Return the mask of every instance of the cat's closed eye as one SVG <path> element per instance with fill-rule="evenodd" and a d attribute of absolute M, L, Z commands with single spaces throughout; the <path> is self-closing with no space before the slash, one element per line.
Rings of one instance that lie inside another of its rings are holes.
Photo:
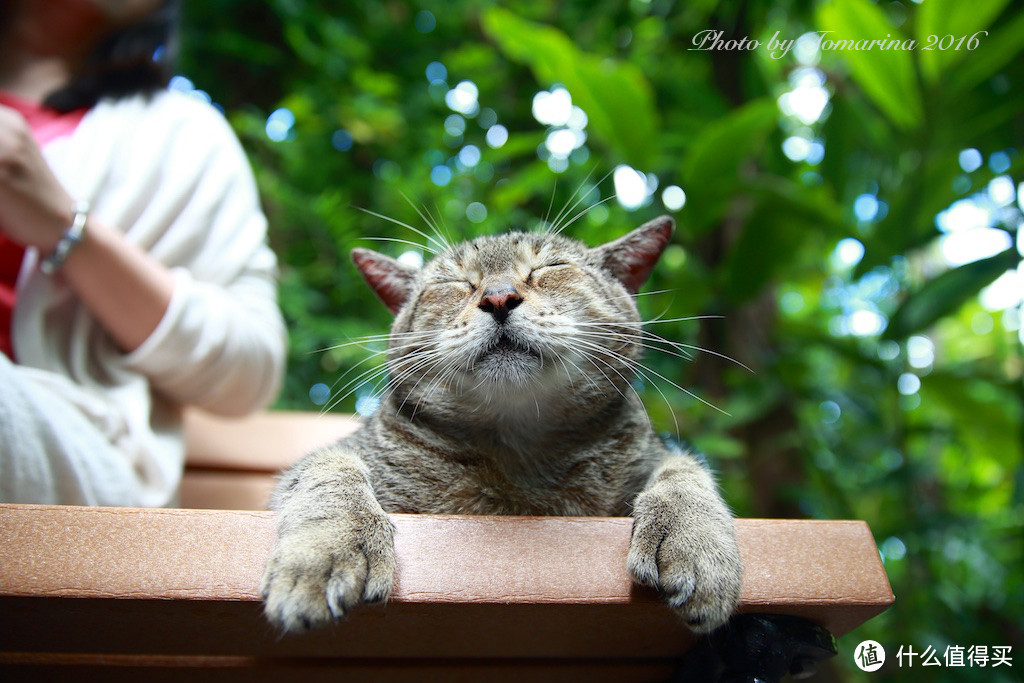
<path fill-rule="evenodd" d="M 460 279 L 453 279 L 451 280 L 437 281 L 429 284 L 428 287 L 449 287 L 456 286 L 464 289 L 468 289 L 469 293 L 477 289 L 477 285 L 468 280 Z"/>
<path fill-rule="evenodd" d="M 535 267 L 531 270 L 526 280 L 527 284 L 533 284 L 536 276 L 543 275 L 546 271 L 573 266 L 571 263 L 558 261 L 560 262 L 554 262 Z"/>

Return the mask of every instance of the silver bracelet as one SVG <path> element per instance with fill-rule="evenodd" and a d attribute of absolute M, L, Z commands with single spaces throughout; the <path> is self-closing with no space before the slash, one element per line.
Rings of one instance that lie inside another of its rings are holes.
<path fill-rule="evenodd" d="M 40 270 L 47 275 L 52 275 L 62 267 L 72 252 L 83 240 L 90 204 L 86 201 L 76 201 L 73 208 L 74 216 L 70 227 L 59 240 L 51 254 L 46 257 L 40 264 Z"/>

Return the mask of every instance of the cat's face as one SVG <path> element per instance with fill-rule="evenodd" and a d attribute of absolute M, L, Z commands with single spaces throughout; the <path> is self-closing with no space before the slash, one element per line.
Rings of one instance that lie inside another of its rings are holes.
<path fill-rule="evenodd" d="M 504 404 L 573 393 L 579 401 L 626 392 L 639 352 L 639 317 L 632 295 L 642 284 L 671 237 L 672 221 L 665 216 L 643 226 L 620 240 L 592 249 L 579 242 L 547 233 L 517 233 L 479 238 L 443 251 L 418 270 L 410 269 L 385 256 L 364 249 L 354 250 L 353 258 L 365 278 L 396 315 L 389 346 L 389 365 L 393 390 L 418 404 L 437 402 Z"/>

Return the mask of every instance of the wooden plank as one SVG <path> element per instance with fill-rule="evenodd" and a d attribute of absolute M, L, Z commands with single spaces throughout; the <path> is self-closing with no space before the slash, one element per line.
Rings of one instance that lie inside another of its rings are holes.
<path fill-rule="evenodd" d="M 0 651 L 285 657 L 476 658 L 668 658 L 682 653 L 691 641 L 689 633 L 650 591 L 632 585 L 624 566 L 632 520 L 622 518 L 558 518 L 395 515 L 399 575 L 391 604 L 365 607 L 334 628 L 302 636 L 279 637 L 264 621 L 256 587 L 274 536 L 272 513 L 213 510 L 83 508 L 66 506 L 0 505 L 0 547 L 5 549 L 0 571 Z M 862 521 L 738 520 L 737 531 L 746 569 L 741 609 L 801 615 L 840 635 L 887 608 L 894 600 L 870 532 Z"/>
<path fill-rule="evenodd" d="M 225 510 L 266 510 L 276 479 L 274 473 L 197 469 L 189 468 L 184 471 L 179 491 L 178 504 L 181 508 L 216 509 Z"/>
<path fill-rule="evenodd" d="M 665 681 L 671 676 L 673 665 L 672 660 L 656 660 L 496 659 L 422 659 L 388 660 L 361 658 L 298 658 L 61 654 L 13 653 L 6 655 L 0 653 L 0 671 L 8 675 L 8 680 L 31 680 L 120 681 L 204 681 L 268 681 L 273 682 L 300 680 L 305 683 L 347 680 L 405 683 L 409 681 L 447 683 L 510 682 L 563 683 L 568 680 L 585 680 L 589 683 L 622 683 L 626 681 Z"/>
<path fill-rule="evenodd" d="M 349 415 L 278 411 L 257 414 L 239 419 L 218 417 L 196 410 L 187 410 L 184 415 L 184 424 L 188 453 L 189 468 L 273 472 L 277 472 L 289 466 L 309 451 L 332 443 L 356 430 L 360 423 L 359 418 Z"/>

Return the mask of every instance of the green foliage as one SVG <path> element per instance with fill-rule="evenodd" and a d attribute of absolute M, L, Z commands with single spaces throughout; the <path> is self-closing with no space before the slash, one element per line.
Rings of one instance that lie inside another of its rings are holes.
<path fill-rule="evenodd" d="M 955 311 L 983 287 L 990 284 L 1006 271 L 1016 266 L 1020 259 L 1015 249 L 1011 248 L 1000 254 L 966 264 L 942 274 L 929 281 L 906 298 L 892 316 L 884 336 L 888 339 L 901 339 L 923 330 L 941 318 Z"/>
<path fill-rule="evenodd" d="M 921 123 L 922 115 L 911 52 L 905 50 L 871 49 L 844 51 L 845 60 L 855 81 L 883 112 L 901 128 L 909 129 Z M 881 8 L 868 0 L 836 0 L 821 5 L 818 12 L 818 21 L 822 31 L 830 31 L 823 40 L 848 41 L 905 41 L 906 37 L 892 25 Z"/>
<path fill-rule="evenodd" d="M 984 0 L 980 2 L 965 3 L 954 0 L 934 0 L 922 5 L 917 20 L 916 40 L 925 45 L 929 45 L 931 35 L 941 37 L 948 35 L 973 36 L 991 26 L 994 19 L 1003 11 L 1009 0 Z M 963 60 L 969 51 L 932 49 L 921 53 L 921 70 L 927 82 L 934 83 L 957 62 Z"/>
<path fill-rule="evenodd" d="M 657 428 L 694 442 L 716 467 L 729 501 L 741 515 L 866 519 L 874 531 L 897 598 L 896 607 L 841 641 L 840 676 L 859 680 L 851 649 L 866 637 L 893 649 L 1008 644 L 1021 652 L 1024 617 L 1024 394 L 1019 312 L 985 309 L 978 292 L 1021 261 L 1019 248 L 957 266 L 941 258 L 943 213 L 961 201 L 978 207 L 996 184 L 1024 182 L 1024 14 L 1005 0 L 900 2 L 862 0 L 721 2 L 435 2 L 333 3 L 225 1 L 186 4 L 182 71 L 224 108 L 254 162 L 281 267 L 281 303 L 291 331 L 290 369 L 279 407 L 314 410 L 309 388 L 319 383 L 333 387 L 331 409 L 352 412 L 380 377 L 382 342 L 349 343 L 387 330 L 390 316 L 359 279 L 346 254 L 354 246 L 430 255 L 422 230 L 463 238 L 518 227 L 531 229 L 561 213 L 569 234 L 596 245 L 664 212 L 660 190 L 676 184 L 687 193 L 676 234 L 639 303 L 653 333 L 693 346 L 693 361 L 652 351 L 643 391 Z M 832 31 L 828 40 L 928 40 L 928 36 L 978 37 L 974 47 L 955 50 L 831 50 L 801 64 L 794 49 L 777 60 L 763 47 L 752 51 L 688 49 L 698 31 L 724 29 L 723 38 L 792 39 L 811 31 Z M 530 114 L 534 94 L 563 85 L 587 115 L 586 143 L 562 162 L 548 162 L 544 147 L 550 131 Z M 658 191 L 636 210 L 614 201 L 610 172 L 622 163 L 658 178 Z M 990 229 L 1020 243 L 1021 212 L 1005 202 L 988 213 Z M 786 96 L 800 89 L 829 99 L 820 117 L 782 111 Z M 476 85 L 478 110 L 459 114 L 446 104 L 446 95 L 463 81 Z M 965 668 L 955 680 L 1012 680 L 1012 670 Z M 295 119 L 268 138 L 267 117 L 282 107 Z M 932 680 L 933 669 L 883 673 L 890 680 Z M 960 166 L 959 154 L 973 147 L 987 163 L 972 171 Z M 505 144 L 488 146 L 485 135 L 496 123 L 508 130 Z M 435 61 L 446 69 L 430 83 L 425 70 Z"/>
<path fill-rule="evenodd" d="M 521 20 L 509 11 L 492 6 L 482 14 L 481 19 L 486 34 L 494 40 L 509 59 L 528 64 L 541 86 L 560 83 L 566 86 L 579 106 L 586 111 L 594 131 L 616 154 L 620 160 L 644 167 L 649 166 L 655 157 L 657 136 L 657 119 L 651 89 L 643 73 L 636 65 L 580 51 L 570 37 L 561 31 Z"/>
<path fill-rule="evenodd" d="M 777 109 L 775 103 L 766 97 L 746 104 L 719 118 L 711 120 L 697 135 L 686 151 L 683 164 L 682 177 L 688 192 L 692 196 L 690 229 L 699 236 L 713 227 L 735 193 L 740 180 L 741 166 L 762 148 L 767 137 L 777 127 Z"/>

